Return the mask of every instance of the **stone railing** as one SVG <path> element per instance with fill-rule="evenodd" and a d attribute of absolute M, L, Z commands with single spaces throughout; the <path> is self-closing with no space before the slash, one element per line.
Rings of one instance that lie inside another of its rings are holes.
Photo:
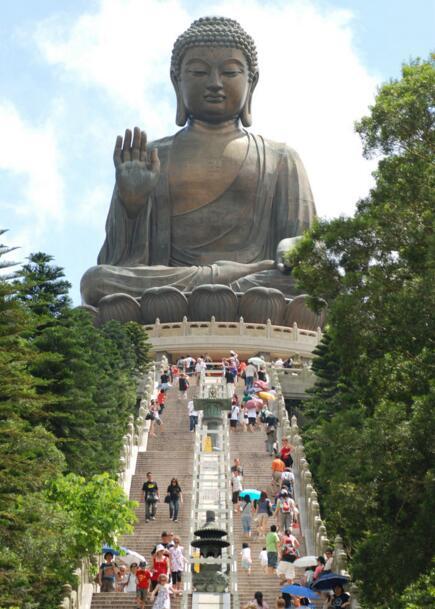
<path fill-rule="evenodd" d="M 303 399 L 306 397 L 306 391 L 314 386 L 316 378 L 310 367 L 306 366 L 301 367 L 286 368 L 280 367 L 274 367 L 278 376 L 282 392 L 286 398 Z"/>
<path fill-rule="evenodd" d="M 231 500 L 231 484 L 229 434 L 228 420 L 224 412 L 222 418 L 222 425 L 210 430 L 202 421 L 201 416 L 195 432 L 193 469 L 192 476 L 192 497 L 189 538 L 191 542 L 195 538 L 194 531 L 202 527 L 205 523 L 207 510 L 212 510 L 215 514 L 215 526 L 227 531 L 226 539 L 230 544 L 229 548 L 224 548 L 220 558 L 202 558 L 190 545 L 188 556 L 188 562 L 184 579 L 184 590 L 182 602 L 182 609 L 187 609 L 189 605 L 189 595 L 194 594 L 191 607 L 201 607 L 202 594 L 193 590 L 192 579 L 192 568 L 196 565 L 210 565 L 214 564 L 222 567 L 221 572 L 230 571 L 226 593 L 205 593 L 210 604 L 215 602 L 217 607 L 223 606 L 219 603 L 223 595 L 231 595 L 233 609 L 240 609 L 237 588 L 237 564 L 234 539 L 233 514 Z M 213 447 L 211 451 L 209 444 L 211 437 Z"/>
<path fill-rule="evenodd" d="M 313 479 L 305 453 L 303 442 L 295 415 L 289 419 L 280 382 L 279 371 L 272 366 L 268 366 L 271 384 L 275 386 L 277 393 L 277 397 L 273 407 L 280 423 L 278 437 L 279 443 L 284 436 L 289 439 L 290 443 L 293 447 L 292 455 L 294 460 L 293 469 L 295 476 L 295 497 L 300 508 L 301 526 L 304 532 L 307 554 L 314 555 L 323 555 L 328 546 L 333 549 L 333 571 L 348 576 L 347 556 L 344 550 L 343 541 L 340 535 L 336 536 L 333 543 L 329 540 L 325 524 L 321 517 L 317 493 L 314 487 Z M 359 609 L 356 586 L 351 584 L 352 609 Z"/>
<path fill-rule="evenodd" d="M 129 494 L 132 477 L 135 471 L 138 453 L 146 451 L 148 439 L 149 423 L 145 418 L 149 401 L 156 396 L 156 390 L 161 374 L 168 364 L 167 359 L 163 357 L 159 362 L 155 362 L 144 375 L 138 379 L 137 394 L 141 399 L 138 416 L 130 415 L 126 433 L 123 437 L 123 443 L 120 456 L 120 465 L 118 477 L 118 482 L 125 492 Z M 63 588 L 63 598 L 58 609 L 90 609 L 93 593 L 98 591 L 99 587 L 93 580 L 91 573 L 91 560 L 83 559 L 74 573 L 76 577 L 76 584 L 72 586 L 66 583 Z M 97 558 L 94 563 L 97 564 Z"/>
<path fill-rule="evenodd" d="M 188 321 L 185 316 L 182 322 L 172 323 L 160 323 L 158 318 L 154 324 L 143 326 L 148 335 L 152 350 L 156 353 L 176 353 L 192 351 L 203 351 L 209 353 L 227 351 L 236 346 L 239 353 L 251 354 L 260 351 L 268 353 L 273 357 L 294 355 L 299 353 L 309 355 L 321 339 L 321 330 L 314 331 L 301 329 L 294 322 L 293 327 L 274 325 L 268 320 L 267 324 L 247 323 L 242 318 L 237 322 L 228 322 L 216 321 L 213 316 L 209 322 L 198 322 Z"/>

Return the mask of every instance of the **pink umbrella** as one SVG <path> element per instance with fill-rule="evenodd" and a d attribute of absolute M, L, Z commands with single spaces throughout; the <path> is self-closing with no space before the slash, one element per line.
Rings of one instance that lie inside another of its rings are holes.
<path fill-rule="evenodd" d="M 258 407 L 256 406 L 262 405 L 262 401 L 258 399 L 251 399 L 246 402 L 246 407 L 249 409 L 255 409 Z"/>
<path fill-rule="evenodd" d="M 258 387 L 261 390 L 267 390 L 268 388 L 268 383 L 264 381 L 259 380 L 255 380 L 257 381 L 254 381 L 254 387 Z"/>

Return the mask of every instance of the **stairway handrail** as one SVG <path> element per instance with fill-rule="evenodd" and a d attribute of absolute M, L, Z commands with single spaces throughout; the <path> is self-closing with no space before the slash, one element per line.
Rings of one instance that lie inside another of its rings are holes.
<path fill-rule="evenodd" d="M 308 523 L 310 530 L 312 542 L 312 547 L 307 549 L 308 553 L 313 552 L 316 556 L 322 555 L 328 547 L 333 548 L 333 570 L 338 573 L 349 576 L 347 556 L 344 550 L 343 541 L 340 535 L 335 536 L 334 545 L 328 540 L 326 525 L 321 516 L 317 493 L 314 486 L 313 477 L 306 456 L 301 431 L 298 425 L 297 417 L 293 415 L 290 422 L 278 374 L 278 368 L 268 363 L 267 369 L 271 382 L 276 391 L 276 405 L 274 409 L 279 421 L 279 441 L 284 437 L 288 438 L 293 448 L 292 454 L 296 472 L 298 476 Z M 358 591 L 356 585 L 351 584 L 352 609 L 359 609 L 360 605 L 357 598 Z"/>

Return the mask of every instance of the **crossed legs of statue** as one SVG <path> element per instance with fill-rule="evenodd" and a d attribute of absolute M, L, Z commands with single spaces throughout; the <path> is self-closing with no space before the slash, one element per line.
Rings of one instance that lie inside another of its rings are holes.
<path fill-rule="evenodd" d="M 105 296 L 117 293 L 124 293 L 137 298 L 147 289 L 151 287 L 158 287 L 170 285 L 177 288 L 181 291 L 191 291 L 194 287 L 204 284 L 223 284 L 228 285 L 246 276 L 273 269 L 275 265 L 274 260 L 265 260 L 259 262 L 248 264 L 226 261 L 218 261 L 210 265 L 185 267 L 148 266 L 125 267 L 106 265 L 100 265 L 92 267 L 85 273 L 81 281 L 81 293 L 83 301 L 87 304 L 98 306 L 99 301 Z"/>

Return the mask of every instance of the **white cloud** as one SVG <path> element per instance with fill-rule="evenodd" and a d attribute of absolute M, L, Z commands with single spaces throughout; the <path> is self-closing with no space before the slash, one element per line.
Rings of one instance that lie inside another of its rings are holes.
<path fill-rule="evenodd" d="M 73 24 L 66 24 L 57 18 L 43 22 L 37 29 L 36 40 L 42 54 L 49 63 L 57 66 L 64 78 L 73 79 L 81 85 L 101 88 L 117 106 L 116 124 L 124 117 L 136 116 L 136 124 L 143 125 L 152 139 L 175 131 L 173 97 L 169 77 L 170 52 L 175 39 L 193 19 L 203 14 L 221 14 L 238 19 L 258 44 L 261 76 L 254 100 L 254 130 L 269 138 L 285 141 L 299 152 L 307 168 L 320 215 L 334 216 L 343 213 L 351 213 L 358 198 L 366 194 L 371 183 L 370 173 L 374 166 L 362 159 L 359 138 L 353 132 L 353 122 L 366 112 L 375 90 L 376 80 L 363 65 L 355 49 L 352 38 L 352 14 L 347 11 L 331 9 L 322 10 L 311 0 L 266 3 L 250 0 L 219 1 L 201 5 L 201 10 L 188 11 L 180 0 L 101 0 L 94 12 L 81 15 Z M 101 113 L 113 121 L 105 107 L 101 107 Z M 106 215 L 101 210 L 101 224 Z"/>
<path fill-rule="evenodd" d="M 12 103 L 0 100 L 0 132 L 2 136 L 2 145 L 0 149 L 0 171 L 8 178 L 12 178 L 13 191 L 2 195 L 0 207 L 19 216 L 23 236 L 27 240 L 30 233 L 36 238 L 55 223 L 61 224 L 64 213 L 64 189 L 59 165 L 60 159 L 53 128 L 49 122 L 36 126 L 26 123 Z"/>

